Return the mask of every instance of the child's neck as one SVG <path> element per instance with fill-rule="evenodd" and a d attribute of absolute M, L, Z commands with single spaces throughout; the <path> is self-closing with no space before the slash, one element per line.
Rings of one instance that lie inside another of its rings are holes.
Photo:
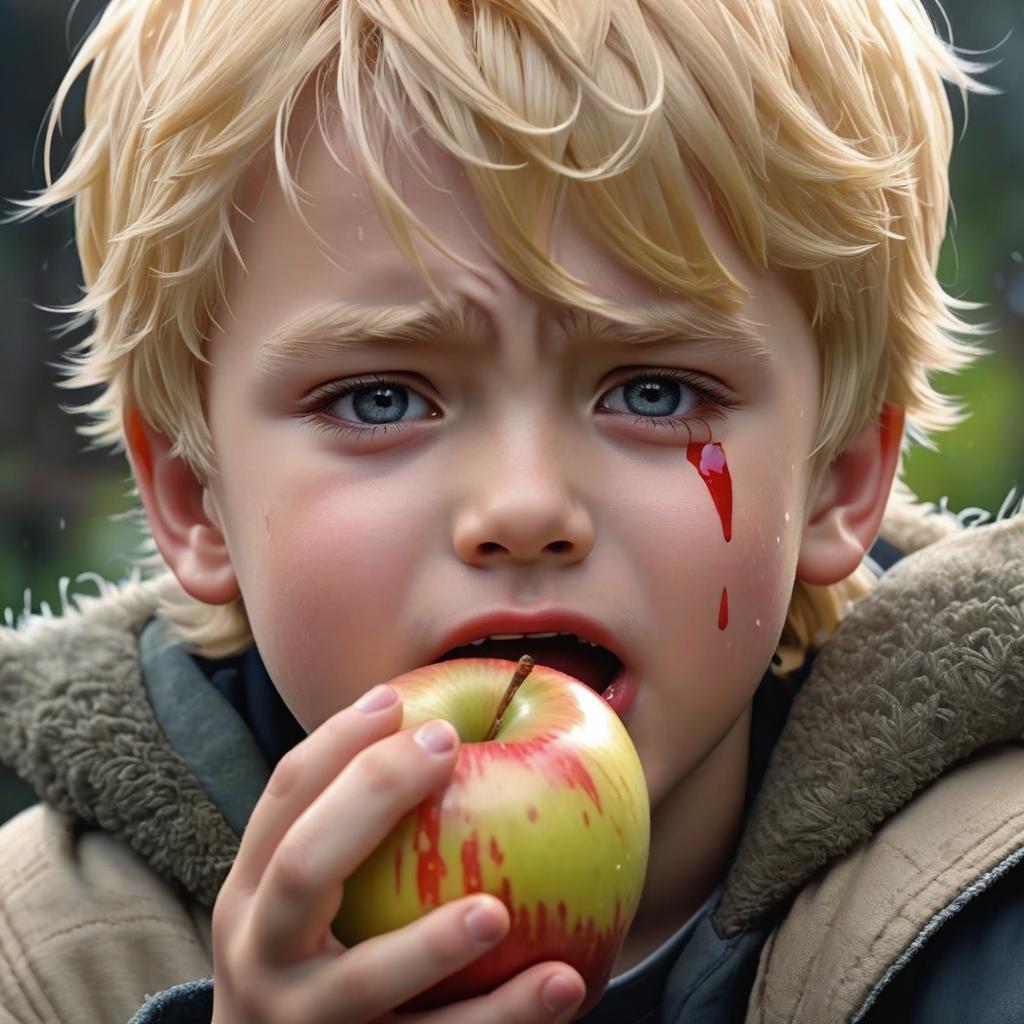
<path fill-rule="evenodd" d="M 748 705 L 730 731 L 692 773 L 678 782 L 652 809 L 650 859 L 639 907 L 611 976 L 619 975 L 649 956 L 695 913 L 723 878 L 732 859 L 740 833 L 746 786 L 752 708 Z"/>

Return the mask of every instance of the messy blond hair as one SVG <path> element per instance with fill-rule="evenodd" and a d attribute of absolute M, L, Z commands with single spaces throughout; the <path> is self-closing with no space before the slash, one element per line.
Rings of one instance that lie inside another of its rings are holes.
<path fill-rule="evenodd" d="M 318 101 L 335 95 L 357 161 L 399 246 L 422 269 L 415 236 L 444 248 L 413 216 L 384 168 L 384 146 L 408 144 L 410 122 L 462 163 L 508 270 L 527 287 L 556 302 L 618 315 L 546 255 L 547 232 L 556 206 L 567 202 L 620 262 L 694 304 L 698 322 L 737 308 L 747 293 L 716 257 L 698 227 L 685 168 L 754 266 L 784 274 L 811 322 L 822 352 L 822 399 L 810 471 L 813 494 L 829 464 L 889 402 L 906 408 L 910 435 L 921 443 L 964 418 L 960 406 L 932 389 L 932 375 L 964 368 L 977 353 L 960 335 L 980 334 L 954 312 L 972 307 L 947 295 L 934 276 L 946 225 L 952 121 L 943 83 L 988 92 L 969 75 L 986 68 L 963 61 L 936 33 L 917 0 L 296 0 L 112 0 L 76 56 L 57 93 L 45 138 L 46 190 L 21 205 L 35 212 L 72 199 L 85 289 L 67 329 L 92 321 L 92 332 L 68 356 L 66 387 L 103 386 L 100 396 L 77 410 L 93 418 L 78 431 L 122 452 L 134 410 L 167 435 L 204 485 L 217 470 L 203 401 L 204 338 L 224 294 L 224 254 L 238 251 L 230 221 L 236 190 L 246 169 L 266 158 L 296 214 L 303 216 L 286 146 L 291 113 L 305 85 L 315 85 Z M 182 640 L 209 658 L 234 653 L 252 642 L 243 600 L 215 608 L 179 596 L 160 610 Z M 796 583 L 782 646 L 806 648 L 868 584 L 862 571 L 832 588 Z M 72 84 L 91 65 L 83 133 L 64 172 L 53 182 L 49 166 L 53 131 Z M 140 565 L 165 568 L 148 536 Z"/>

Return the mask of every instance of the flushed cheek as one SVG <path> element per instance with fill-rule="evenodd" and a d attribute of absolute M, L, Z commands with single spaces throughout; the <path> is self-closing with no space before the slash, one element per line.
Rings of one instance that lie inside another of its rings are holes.
<path fill-rule="evenodd" d="M 389 674 L 388 654 L 397 639 L 389 631 L 392 610 L 402 607 L 404 579 L 414 554 L 405 548 L 400 523 L 380 513 L 380 504 L 366 496 L 359 487 L 340 488 L 336 482 L 315 501 L 298 498 L 274 508 L 270 517 L 289 524 L 288 530 L 265 532 L 261 510 L 257 535 L 262 537 L 258 576 L 250 590 L 258 596 L 248 602 L 253 629 L 269 671 L 297 717 L 309 729 Z"/>
<path fill-rule="evenodd" d="M 741 527 L 736 541 L 734 480 L 727 453 L 723 443 L 690 443 L 682 450 L 677 469 L 679 476 L 676 486 L 667 488 L 665 494 L 673 496 L 658 510 L 659 524 L 645 522 L 646 545 L 654 544 L 651 565 L 658 568 L 652 575 L 662 593 L 654 596 L 677 616 L 685 607 L 690 622 L 711 625 L 719 631 L 727 631 L 730 620 L 730 589 L 735 575 L 736 551 L 743 543 L 746 533 Z M 675 571 L 665 572 L 665 566 L 675 562 Z"/>
<path fill-rule="evenodd" d="M 785 488 L 772 479 L 766 461 L 745 457 L 742 450 L 732 459 L 727 444 L 689 444 L 680 465 L 684 487 L 675 493 L 681 497 L 659 525 L 647 531 L 647 537 L 657 539 L 651 556 L 650 595 L 655 605 L 654 620 L 662 623 L 663 635 L 678 637 L 677 643 L 668 645 L 678 663 L 681 657 L 706 681 L 715 678 L 715 666 L 757 677 L 769 661 L 784 621 L 791 587 L 787 584 L 787 562 L 794 557 L 790 537 L 783 538 Z M 780 537 L 769 546 L 767 537 Z"/>

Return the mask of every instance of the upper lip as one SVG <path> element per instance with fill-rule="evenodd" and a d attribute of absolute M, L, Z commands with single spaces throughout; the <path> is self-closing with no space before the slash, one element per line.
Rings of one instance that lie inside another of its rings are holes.
<path fill-rule="evenodd" d="M 605 647 L 616 656 L 623 665 L 629 664 L 624 649 L 609 628 L 597 620 L 575 610 L 558 608 L 551 608 L 530 613 L 510 611 L 495 611 L 470 619 L 456 627 L 444 637 L 430 658 L 428 664 L 436 663 L 449 651 L 472 641 L 494 635 L 521 633 L 559 632 L 572 633 Z"/>

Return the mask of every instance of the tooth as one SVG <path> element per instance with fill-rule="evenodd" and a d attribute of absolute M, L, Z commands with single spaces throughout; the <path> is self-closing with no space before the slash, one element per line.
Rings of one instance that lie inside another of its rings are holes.
<path fill-rule="evenodd" d="M 543 632 L 530 634 L 498 634 L 468 642 L 472 646 L 478 646 L 490 640 L 499 641 L 564 637 L 571 638 L 582 644 L 586 644 L 594 648 L 600 648 L 599 644 L 585 639 L 575 634 L 562 632 Z"/>

